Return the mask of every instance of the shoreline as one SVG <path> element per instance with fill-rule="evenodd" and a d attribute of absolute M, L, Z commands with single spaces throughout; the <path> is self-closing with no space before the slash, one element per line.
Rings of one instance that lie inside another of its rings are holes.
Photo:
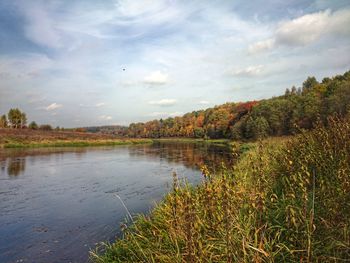
<path fill-rule="evenodd" d="M 4 149 L 17 148 L 38 148 L 59 147 L 78 147 L 101 146 L 109 146 L 128 145 L 132 145 L 145 144 L 152 143 L 152 140 L 146 139 L 117 139 L 115 140 L 88 140 L 66 141 L 53 141 L 31 142 L 11 142 L 0 145 L 0 148 Z"/>

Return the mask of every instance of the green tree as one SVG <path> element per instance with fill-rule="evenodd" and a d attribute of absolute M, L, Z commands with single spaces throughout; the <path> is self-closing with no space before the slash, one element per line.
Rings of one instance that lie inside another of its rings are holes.
<path fill-rule="evenodd" d="M 250 139 L 254 139 L 255 137 L 255 120 L 251 117 L 249 117 L 246 122 L 245 125 L 245 138 Z"/>
<path fill-rule="evenodd" d="M 22 124 L 23 116 L 21 111 L 17 108 L 13 109 L 10 109 L 8 113 L 8 120 L 12 128 L 20 128 Z"/>
<path fill-rule="evenodd" d="M 307 92 L 308 91 L 318 84 L 318 82 L 315 77 L 308 77 L 303 83 L 303 92 Z"/>
<path fill-rule="evenodd" d="M 23 111 L 21 114 L 21 128 L 24 128 L 27 123 L 27 118 L 25 113 Z"/>
<path fill-rule="evenodd" d="M 53 130 L 52 126 L 48 124 L 43 124 L 45 125 L 40 125 L 39 129 L 41 130 L 48 131 L 52 131 Z"/>
<path fill-rule="evenodd" d="M 0 118 L 0 128 L 6 128 L 8 127 L 8 123 L 6 115 L 2 115 Z"/>
<path fill-rule="evenodd" d="M 204 134 L 204 129 L 200 127 L 195 127 L 194 130 L 194 137 L 197 138 L 203 138 L 205 133 Z"/>
<path fill-rule="evenodd" d="M 28 128 L 35 130 L 37 130 L 39 127 L 35 121 L 33 121 L 29 124 Z"/>
<path fill-rule="evenodd" d="M 268 121 L 264 118 L 264 117 L 260 116 L 256 118 L 254 124 L 255 128 L 254 133 L 254 137 L 257 138 L 264 138 L 268 136 L 269 134 L 270 129 Z"/>

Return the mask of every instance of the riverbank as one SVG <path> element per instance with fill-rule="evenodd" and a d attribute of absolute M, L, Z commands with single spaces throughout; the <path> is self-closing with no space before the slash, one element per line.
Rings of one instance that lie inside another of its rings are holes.
<path fill-rule="evenodd" d="M 88 133 L 59 131 L 42 131 L 26 129 L 0 129 L 0 148 L 27 148 L 50 147 L 76 147 L 99 146 L 109 146 L 120 145 L 137 144 L 152 143 L 152 140 L 148 139 L 131 139 L 119 138 L 112 135 Z"/>
<path fill-rule="evenodd" d="M 187 143 L 205 143 L 212 144 L 227 145 L 231 145 L 229 144 L 233 142 L 232 141 L 227 139 L 212 139 L 194 138 L 185 138 L 177 137 L 173 137 L 171 138 L 165 138 L 153 139 L 153 141 L 158 142 L 162 142 Z"/>
<path fill-rule="evenodd" d="M 239 153 L 243 153 L 248 151 L 256 146 L 256 142 L 252 142 L 236 141 L 225 139 L 212 139 L 192 138 L 161 138 L 157 139 L 153 139 L 153 142 L 157 142 L 176 143 L 205 143 L 203 144 L 222 146 L 229 147 L 235 151 Z M 275 141 L 285 140 L 285 137 L 275 137 Z"/>
<path fill-rule="evenodd" d="M 239 161 L 232 170 L 224 170 L 220 174 L 212 175 L 203 167 L 203 183 L 197 187 L 179 184 L 174 175 L 173 190 L 153 211 L 150 215 L 142 215 L 129 219 L 130 227 L 124 227 L 124 237 L 112 244 L 103 245 L 90 254 L 93 260 L 100 263 L 115 262 L 270 262 L 330 262 L 343 261 L 350 257 L 350 242 L 349 238 L 350 220 L 350 121 L 332 120 L 327 128 L 321 127 L 286 140 L 269 139 L 258 143 L 254 148 L 242 155 Z"/>
<path fill-rule="evenodd" d="M 106 146 L 123 145 L 153 143 L 161 142 L 172 143 L 203 143 L 212 145 L 225 146 L 239 149 L 240 152 L 248 151 L 250 148 L 254 147 L 254 143 L 250 142 L 241 142 L 224 139 L 212 139 L 190 138 L 161 138 L 157 139 L 137 138 L 122 138 L 107 134 L 81 132 L 61 131 L 45 131 L 26 129 L 0 129 L 0 148 L 29 148 L 52 147 L 76 147 L 99 146 Z"/>

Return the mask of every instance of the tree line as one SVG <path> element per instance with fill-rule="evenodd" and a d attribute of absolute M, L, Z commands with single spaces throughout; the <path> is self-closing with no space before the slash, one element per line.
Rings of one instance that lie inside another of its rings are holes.
<path fill-rule="evenodd" d="M 8 115 L 4 114 L 0 117 L 0 128 L 6 128 L 23 129 L 28 128 L 34 130 L 46 130 L 48 131 L 53 130 L 52 126 L 48 124 L 43 124 L 39 126 L 35 121 L 30 122 L 28 126 L 27 125 L 27 117 L 26 113 L 17 108 L 11 108 L 7 114 Z"/>
<path fill-rule="evenodd" d="M 170 118 L 130 124 L 125 135 L 131 137 L 157 138 L 164 137 L 181 137 L 204 138 L 225 138 L 238 140 L 255 139 L 271 136 L 277 136 L 294 134 L 300 129 L 313 129 L 318 122 L 325 122 L 329 116 L 336 114 L 341 117 L 347 115 L 350 111 L 350 70 L 345 73 L 331 78 L 325 78 L 319 83 L 315 77 L 309 77 L 303 82 L 302 87 L 297 88 L 293 86 L 291 89 L 286 89 L 285 94 L 280 96 L 262 100 L 236 103 L 228 103 L 203 110 L 190 112 L 180 117 Z"/>

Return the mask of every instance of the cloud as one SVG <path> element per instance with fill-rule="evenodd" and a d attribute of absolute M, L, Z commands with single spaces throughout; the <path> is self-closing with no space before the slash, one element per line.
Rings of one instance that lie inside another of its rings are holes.
<path fill-rule="evenodd" d="M 18 56 L 9 56 L 11 55 L 0 56 L 0 77 L 15 78 L 20 78 L 24 81 L 28 81 L 36 78 L 40 76 L 41 72 L 45 72 L 45 70 L 49 69 L 54 63 L 54 61 L 43 54 L 31 53 L 26 53 Z"/>
<path fill-rule="evenodd" d="M 134 17 L 141 16 L 145 14 L 156 13 L 160 11 L 165 8 L 166 8 L 165 3 L 164 1 L 156 0 L 145 0 L 141 1 L 127 0 L 117 1 L 116 6 L 120 14 L 127 17 Z"/>
<path fill-rule="evenodd" d="M 176 100 L 174 99 L 160 99 L 162 100 L 154 101 L 149 101 L 148 103 L 151 105 L 155 105 L 167 107 L 165 106 L 172 106 L 176 104 Z"/>
<path fill-rule="evenodd" d="M 154 112 L 148 115 L 151 117 L 173 117 L 180 116 L 184 114 L 183 112 Z"/>
<path fill-rule="evenodd" d="M 273 39 L 266 39 L 268 40 L 259 41 L 255 43 L 250 45 L 248 49 L 248 51 L 250 54 L 254 54 L 264 52 L 264 51 L 272 49 L 275 44 L 275 40 Z"/>
<path fill-rule="evenodd" d="M 106 121 L 108 120 L 112 120 L 112 117 L 107 115 L 103 115 L 99 116 L 99 119 Z"/>
<path fill-rule="evenodd" d="M 137 81 L 131 81 L 125 80 L 127 81 L 122 81 L 120 84 L 121 86 L 126 87 L 130 87 L 135 86 L 139 84 Z"/>
<path fill-rule="evenodd" d="M 199 104 L 203 105 L 207 105 L 211 103 L 210 102 L 205 100 L 201 100 L 203 101 L 199 101 Z"/>
<path fill-rule="evenodd" d="M 61 37 L 58 30 L 54 27 L 54 22 L 50 16 L 49 12 L 42 5 L 36 4 L 29 5 L 22 1 L 19 6 L 25 17 L 27 21 L 26 26 L 25 24 L 24 30 L 26 37 L 33 42 L 40 45 L 52 48 L 57 48 L 61 47 Z"/>
<path fill-rule="evenodd" d="M 263 67 L 262 65 L 258 65 L 256 66 L 250 66 L 246 68 L 237 70 L 232 73 L 234 76 L 245 77 L 249 77 L 256 76 L 262 73 L 263 69 Z"/>
<path fill-rule="evenodd" d="M 81 103 L 80 102 L 79 107 L 86 108 L 98 108 L 102 107 L 106 105 L 106 103 L 102 102 L 94 104 L 93 105 L 89 104 L 85 104 Z"/>
<path fill-rule="evenodd" d="M 346 9 L 333 12 L 333 13 L 329 10 L 322 11 L 301 16 L 297 18 L 279 23 L 274 33 L 272 38 L 260 41 L 250 45 L 247 51 L 252 54 L 270 50 L 279 46 L 304 46 L 312 43 L 326 36 L 333 35 L 338 37 L 350 35 L 350 27 L 346 26 L 350 24 L 350 9 Z"/>
<path fill-rule="evenodd" d="M 62 103 L 64 111 L 73 114 L 79 112 L 80 125 L 98 125 L 103 121 L 98 117 L 103 114 L 114 116 L 111 122 L 129 123 L 155 111 L 154 116 L 172 116 L 207 106 L 199 100 L 209 100 L 211 105 L 232 101 L 241 101 L 281 94 L 286 86 L 299 85 L 308 74 L 321 78 L 343 72 L 349 68 L 348 43 L 349 28 L 349 3 L 335 9 L 332 1 L 323 0 L 324 6 L 316 9 L 304 1 L 271 1 L 262 7 L 242 1 L 198 1 L 146 0 L 74 1 L 14 0 L 0 3 L 0 15 L 6 23 L 0 27 L 0 35 L 3 36 L 0 55 L 0 111 L 4 112 L 14 105 L 26 106 L 31 99 L 24 92 L 32 91 L 42 95 L 46 99 L 28 107 L 28 115 L 42 123 L 49 123 L 52 111 L 46 112 L 45 107 L 53 102 Z M 72 114 L 57 114 L 57 126 L 76 126 Z M 170 102 L 150 104 L 164 98 L 169 99 L 178 98 L 174 107 L 161 107 Z M 247 56 L 246 50 L 249 46 L 249 54 L 273 50 L 265 56 Z M 289 47 L 310 45 L 316 43 L 309 48 L 293 49 Z M 185 98 L 195 98 L 179 101 L 179 93 Z M 35 111 L 40 105 L 43 112 Z M 96 105 L 106 101 L 106 106 Z M 332 11 L 320 11 L 332 7 Z M 110 112 L 101 111 L 108 107 Z M 118 111 L 118 117 L 111 114 Z M 83 108 L 75 107 L 81 103 Z M 230 69 L 229 78 L 226 70 Z"/>
<path fill-rule="evenodd" d="M 61 104 L 53 103 L 51 104 L 46 107 L 45 106 L 45 110 L 50 111 L 63 107 L 63 105 Z"/>
<path fill-rule="evenodd" d="M 167 83 L 168 81 L 168 74 L 164 73 L 163 73 L 160 71 L 154 71 L 149 75 L 144 78 L 144 83 L 152 85 L 163 85 Z"/>
<path fill-rule="evenodd" d="M 103 102 L 102 102 L 95 104 L 95 107 L 101 107 L 107 105 Z"/>

